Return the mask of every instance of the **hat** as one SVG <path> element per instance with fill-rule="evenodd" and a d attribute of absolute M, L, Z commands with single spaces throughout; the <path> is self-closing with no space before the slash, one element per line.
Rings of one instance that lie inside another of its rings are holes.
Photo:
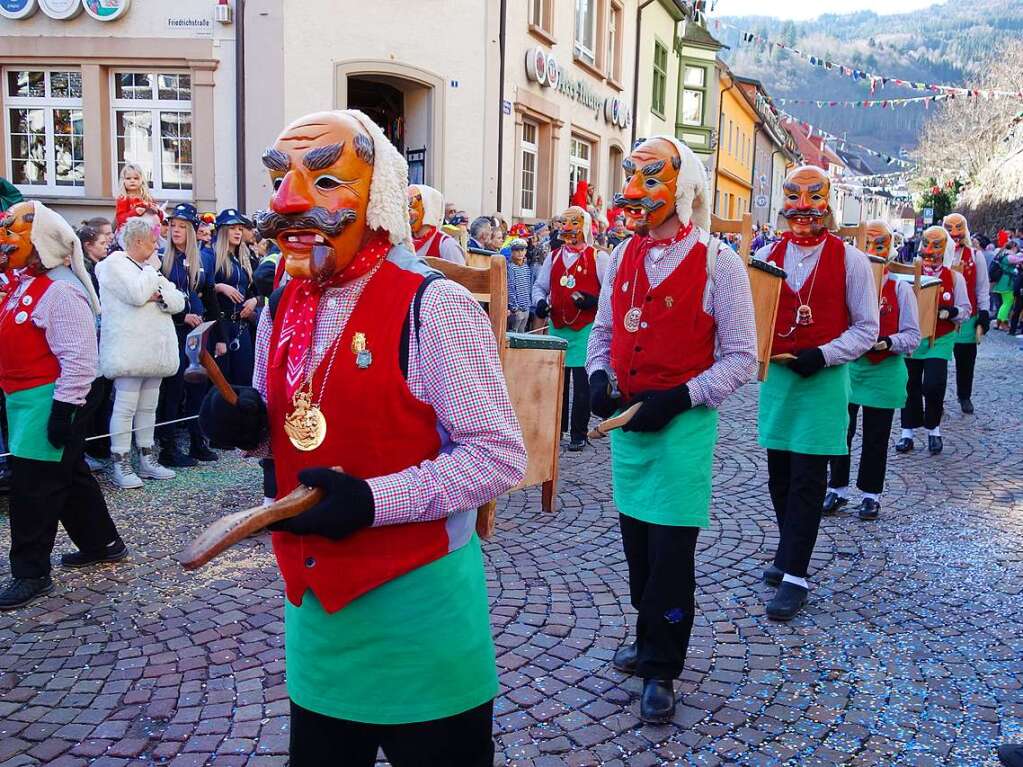
<path fill-rule="evenodd" d="M 526 249 L 528 246 L 526 241 L 522 238 L 516 237 L 509 242 L 509 247 L 511 250 L 520 249 Z"/>
<path fill-rule="evenodd" d="M 220 227 L 239 224 L 249 227 L 253 225 L 251 221 L 237 210 L 232 208 L 222 210 L 216 217 L 215 227 L 219 229 Z"/>
<path fill-rule="evenodd" d="M 100 302 L 88 273 L 85 268 L 81 241 L 67 221 L 54 211 L 37 201 L 33 201 L 34 209 L 34 217 L 30 236 L 32 244 L 38 253 L 42 264 L 48 270 L 67 264 L 81 284 L 82 289 L 91 304 L 94 313 L 98 315 L 100 311 Z"/>
<path fill-rule="evenodd" d="M 518 237 L 526 237 L 530 235 L 531 231 L 528 225 L 524 223 L 518 223 L 509 228 L 509 234 Z"/>
<path fill-rule="evenodd" d="M 189 203 L 178 203 L 167 216 L 168 220 L 178 219 L 186 221 L 194 226 L 198 226 L 198 216 L 196 207 Z"/>
<path fill-rule="evenodd" d="M 214 224 L 216 218 L 216 214 L 208 211 L 197 214 L 197 224 Z"/>

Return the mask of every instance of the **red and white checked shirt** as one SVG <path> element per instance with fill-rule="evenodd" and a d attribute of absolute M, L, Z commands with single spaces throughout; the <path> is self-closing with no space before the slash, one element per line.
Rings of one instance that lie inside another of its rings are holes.
<path fill-rule="evenodd" d="M 526 466 L 526 453 L 518 422 L 511 405 L 490 322 L 479 303 L 461 286 L 449 280 L 437 280 L 424 291 L 420 311 L 420 329 L 417 341 L 411 309 L 407 382 L 412 395 L 435 409 L 442 446 L 440 455 L 404 470 L 368 480 L 375 502 L 374 526 L 436 520 L 487 503 L 523 480 Z M 345 328 L 368 276 L 325 291 L 320 300 L 308 367 L 318 365 Z M 266 371 L 271 329 L 270 312 L 263 312 L 258 327 L 253 385 L 266 400 Z"/>

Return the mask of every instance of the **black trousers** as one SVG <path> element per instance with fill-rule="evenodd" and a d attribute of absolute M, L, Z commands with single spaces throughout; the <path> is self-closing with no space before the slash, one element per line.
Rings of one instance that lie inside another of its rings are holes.
<path fill-rule="evenodd" d="M 880 494 L 883 490 L 886 471 L 889 438 L 894 417 L 894 409 L 883 409 L 863 406 L 863 435 L 861 455 L 857 478 L 857 488 L 866 493 Z M 851 454 L 839 456 L 831 456 L 829 460 L 830 470 L 829 487 L 835 488 L 848 487 L 850 476 Z M 851 449 L 853 439 L 856 433 L 859 405 L 849 404 L 849 426 L 847 434 L 847 442 Z"/>
<path fill-rule="evenodd" d="M 305 709 L 291 701 L 290 743 L 290 767 L 372 767 L 376 762 L 377 749 L 381 748 L 393 767 L 493 767 L 495 752 L 492 738 L 493 718 L 493 701 L 454 716 L 425 722 L 393 725 L 375 725 L 331 718 Z"/>
<path fill-rule="evenodd" d="M 84 433 L 90 421 L 90 416 L 97 406 L 101 387 L 94 384 L 85 407 L 76 417 L 71 440 L 60 462 L 43 461 L 11 457 L 12 483 L 10 503 L 11 547 L 10 554 L 11 572 L 14 577 L 35 578 L 46 576 L 51 570 L 50 556 L 54 546 L 58 522 L 62 525 L 75 545 L 84 552 L 98 552 L 118 536 L 100 488 L 84 460 Z"/>
<path fill-rule="evenodd" d="M 978 349 L 977 344 L 967 343 L 957 344 L 953 346 L 956 365 L 956 378 L 957 398 L 961 400 L 971 398 L 973 390 L 975 368 Z"/>
<path fill-rule="evenodd" d="M 108 434 L 113 402 L 113 381 L 99 376 L 93 383 L 93 390 L 90 394 L 90 398 L 95 395 L 97 402 L 96 406 L 89 418 L 82 417 L 80 412 L 79 417 L 85 424 L 85 438 Z M 110 455 L 110 440 L 108 436 L 101 439 L 94 439 L 85 443 L 85 451 L 89 456 L 99 459 L 108 459 Z"/>
<path fill-rule="evenodd" d="M 186 326 L 177 327 L 179 354 L 179 367 L 175 374 L 162 380 L 157 410 L 157 423 L 163 423 L 198 414 L 207 384 L 188 384 L 183 377 L 189 363 L 184 348 L 185 340 L 191 329 Z M 173 442 L 176 430 L 183 425 L 187 428 L 192 439 L 202 437 L 197 419 L 183 423 L 157 427 L 156 434 L 160 443 Z"/>
<path fill-rule="evenodd" d="M 827 482 L 827 471 L 829 456 L 813 455 L 777 450 L 768 450 L 768 486 L 779 529 L 779 542 L 774 561 L 774 565 L 789 575 L 805 578 L 818 534 Z"/>
<path fill-rule="evenodd" d="M 561 428 L 562 432 L 569 431 L 573 440 L 582 440 L 586 438 L 590 416 L 590 394 L 587 374 L 584 367 L 565 368 L 564 393 Z M 570 403 L 568 395 L 571 387 L 571 416 L 569 419 Z"/>
<path fill-rule="evenodd" d="M 920 360 L 906 358 L 906 363 L 909 374 L 907 389 L 908 398 L 906 407 L 902 409 L 900 419 L 902 428 L 913 429 L 923 426 L 928 429 L 938 428 L 942 417 L 944 397 L 947 384 L 948 361 L 936 358 Z"/>
<path fill-rule="evenodd" d="M 620 514 L 619 521 L 629 573 L 630 600 L 637 613 L 636 636 L 638 654 L 636 674 L 642 678 L 668 680 L 677 678 L 683 670 L 695 614 L 695 552 L 699 528 L 658 525 L 645 522 Z"/>

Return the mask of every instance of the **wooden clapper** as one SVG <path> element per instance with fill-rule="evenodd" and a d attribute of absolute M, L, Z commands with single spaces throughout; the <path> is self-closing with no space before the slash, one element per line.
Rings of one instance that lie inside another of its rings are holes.
<path fill-rule="evenodd" d="M 933 343 L 935 336 L 938 311 L 940 279 L 922 276 L 922 260 L 917 256 L 911 265 L 891 261 L 888 266 L 890 272 L 895 275 L 898 280 L 912 281 L 914 293 L 917 301 L 921 334 L 921 342 L 927 340 Z"/>

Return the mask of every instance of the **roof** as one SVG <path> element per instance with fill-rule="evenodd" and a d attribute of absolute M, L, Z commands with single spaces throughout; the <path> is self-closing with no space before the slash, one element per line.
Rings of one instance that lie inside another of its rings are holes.
<path fill-rule="evenodd" d="M 687 19 L 683 21 L 682 32 L 679 39 L 685 44 L 708 48 L 716 51 L 726 46 L 711 35 L 704 26 Z"/>
<path fill-rule="evenodd" d="M 682 20 L 685 16 L 686 8 L 682 0 L 659 0 L 659 3 L 666 12 L 677 22 Z"/>
<path fill-rule="evenodd" d="M 805 163 L 818 166 L 826 170 L 833 165 L 845 167 L 846 164 L 838 154 L 825 144 L 823 138 L 819 135 L 809 136 L 802 124 L 794 121 L 788 121 L 783 123 L 784 128 L 790 133 L 795 141 L 798 151 L 803 157 Z"/>
<path fill-rule="evenodd" d="M 855 173 L 861 175 L 872 175 L 873 171 L 865 161 L 858 155 L 846 149 L 836 149 L 838 155 L 849 169 Z"/>

